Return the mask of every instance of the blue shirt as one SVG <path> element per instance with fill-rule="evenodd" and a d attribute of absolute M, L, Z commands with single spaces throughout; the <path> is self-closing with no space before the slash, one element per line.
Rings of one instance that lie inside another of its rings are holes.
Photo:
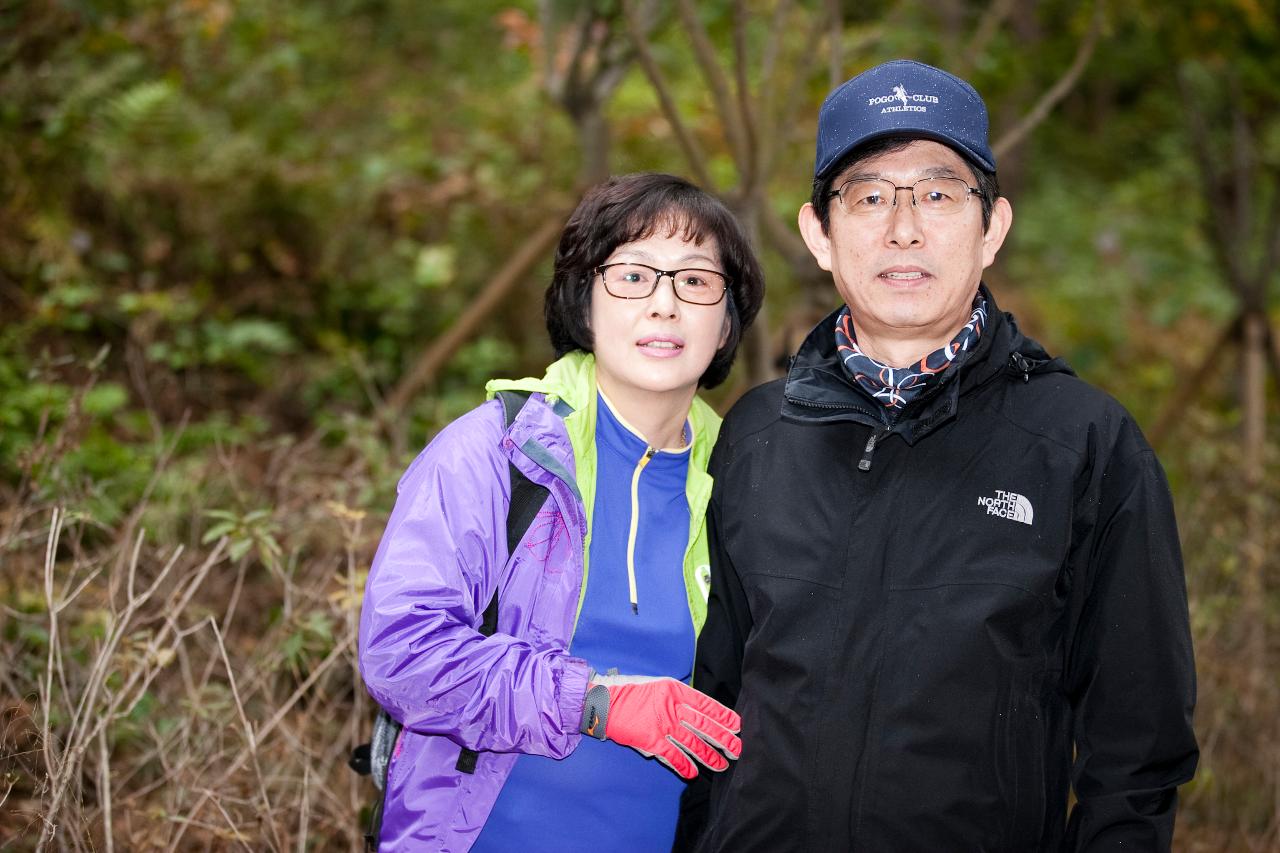
<path fill-rule="evenodd" d="M 597 478 L 586 589 L 570 650 L 602 674 L 613 669 L 624 675 L 670 676 L 686 682 L 690 679 L 696 639 L 682 571 L 690 521 L 686 492 L 689 450 L 654 450 L 599 398 L 596 428 Z M 524 853 L 613 850 L 670 851 L 684 782 L 665 766 L 613 742 L 584 737 L 575 751 L 562 761 L 527 754 L 519 757 L 472 851 L 516 851 Z M 638 519 L 634 544 L 630 543 L 634 480 Z M 628 555 L 635 575 L 636 607 L 631 606 Z"/>

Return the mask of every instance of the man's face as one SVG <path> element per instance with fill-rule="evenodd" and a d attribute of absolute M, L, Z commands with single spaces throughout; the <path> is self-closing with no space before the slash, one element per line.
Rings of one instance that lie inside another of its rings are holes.
<path fill-rule="evenodd" d="M 831 201 L 829 232 L 824 234 L 815 211 L 808 203 L 800 211 L 800 231 L 820 267 L 831 272 L 837 289 L 849 307 L 860 344 L 873 356 L 884 360 L 891 352 L 899 357 L 889 363 L 902 367 L 948 342 L 967 321 L 983 270 L 993 263 L 1013 218 L 1008 202 L 1000 197 L 993 208 L 990 224 L 984 234 L 980 199 L 972 196 L 958 213 L 929 216 L 912 205 L 909 191 L 898 191 L 895 205 L 886 214 L 861 216 L 848 213 L 837 198 Z M 885 178 L 898 186 L 909 186 L 926 177 L 955 177 L 973 187 L 974 175 L 960 155 L 941 143 L 921 140 L 855 165 L 833 183 L 837 189 L 851 177 Z M 904 352 L 913 353 L 909 360 L 898 364 Z"/>

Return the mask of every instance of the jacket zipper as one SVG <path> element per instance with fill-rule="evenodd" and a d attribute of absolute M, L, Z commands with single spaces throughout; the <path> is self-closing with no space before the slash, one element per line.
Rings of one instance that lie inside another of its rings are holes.
<path fill-rule="evenodd" d="M 647 447 L 645 453 L 638 462 L 634 470 L 631 484 L 631 511 L 627 550 L 627 563 L 630 603 L 633 614 L 638 615 L 638 599 L 635 569 L 635 548 L 638 530 L 639 512 L 638 489 L 640 475 L 656 452 L 654 448 Z"/>
<path fill-rule="evenodd" d="M 865 472 L 871 470 L 872 460 L 872 456 L 878 441 L 889 434 L 890 429 L 886 428 L 873 431 L 865 444 L 863 454 L 857 466 L 859 470 Z"/>

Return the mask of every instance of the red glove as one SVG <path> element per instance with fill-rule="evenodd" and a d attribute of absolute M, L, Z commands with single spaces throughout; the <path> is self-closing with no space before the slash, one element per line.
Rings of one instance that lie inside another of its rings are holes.
<path fill-rule="evenodd" d="M 742 725 L 738 714 L 682 682 L 666 677 L 597 675 L 591 678 L 583 713 L 582 732 L 602 740 L 608 739 L 636 750 L 647 757 L 654 757 L 685 779 L 694 779 L 698 771 L 691 757 L 715 772 L 729 767 L 725 756 L 735 759 L 741 754 L 741 741 L 736 735 Z"/>

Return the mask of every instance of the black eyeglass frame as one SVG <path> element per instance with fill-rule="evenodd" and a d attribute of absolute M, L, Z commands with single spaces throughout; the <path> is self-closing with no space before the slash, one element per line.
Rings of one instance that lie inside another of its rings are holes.
<path fill-rule="evenodd" d="M 611 297 L 628 300 L 649 298 L 655 292 L 662 277 L 666 276 L 671 280 L 674 294 L 678 300 L 690 304 L 702 306 L 713 306 L 721 303 L 729 291 L 731 282 L 728 276 L 719 271 L 700 268 L 683 268 L 675 270 L 661 270 L 650 265 L 637 262 L 615 262 L 594 267 L 594 274 L 600 276 L 606 291 Z M 623 296 L 612 291 L 604 274 L 607 269 L 619 266 L 642 267 L 656 273 L 651 289 L 643 295 Z M 719 296 L 714 302 L 698 302 L 681 297 L 680 287 L 677 283 L 676 274 L 682 272 L 694 272 L 711 274 L 720 278 L 724 282 Z"/>
<path fill-rule="evenodd" d="M 887 178 L 863 177 L 857 177 L 851 178 L 842 183 L 839 188 L 829 192 L 827 198 L 838 197 L 842 208 L 848 210 L 845 206 L 842 193 L 846 187 L 853 183 L 866 182 L 881 182 L 893 186 L 893 202 L 890 208 L 897 206 L 897 193 L 902 190 L 909 190 L 912 200 L 912 207 L 920 209 L 915 191 L 915 187 L 926 181 L 940 180 L 957 181 L 966 187 L 967 192 L 964 198 L 966 203 L 969 196 L 974 195 L 981 197 L 982 193 L 980 189 L 970 186 L 962 178 L 946 176 L 932 176 L 919 179 L 911 185 L 901 186 L 895 184 Z M 953 215 L 965 209 L 965 202 L 949 213 L 940 213 L 936 211 L 931 215 Z"/>

